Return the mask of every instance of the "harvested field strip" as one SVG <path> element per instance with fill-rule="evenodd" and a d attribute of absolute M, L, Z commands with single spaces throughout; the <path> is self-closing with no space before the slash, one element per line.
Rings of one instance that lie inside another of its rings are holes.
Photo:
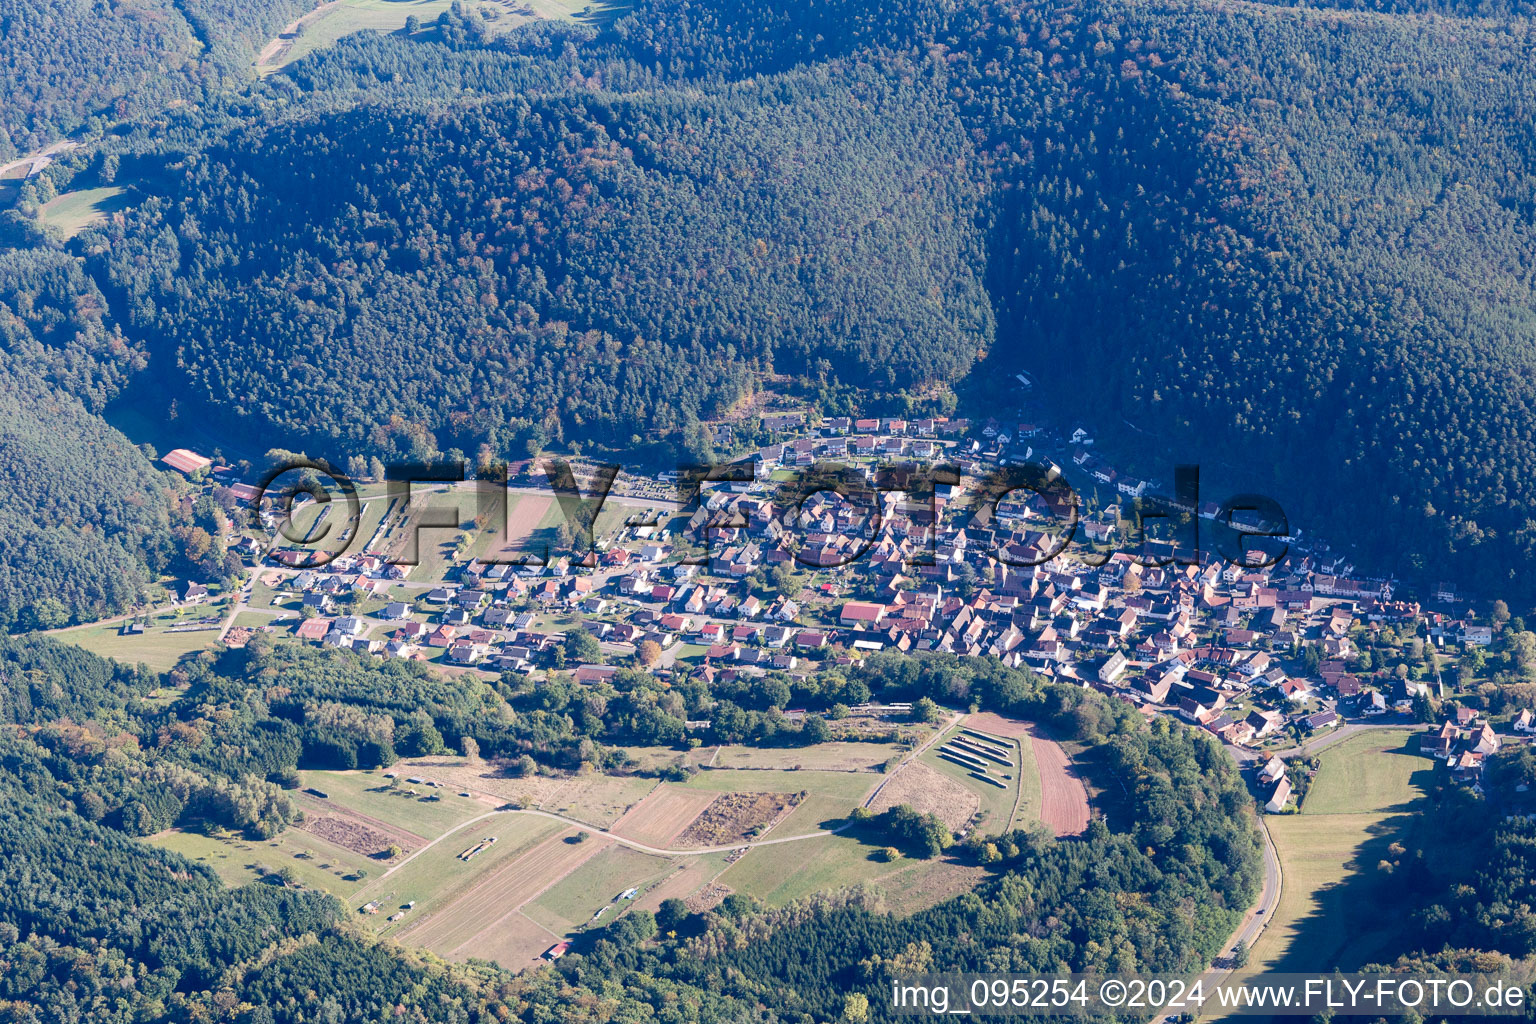
<path fill-rule="evenodd" d="M 1010 740 L 1017 740 L 1030 735 L 1030 724 L 1022 720 L 1006 718 L 994 713 L 987 712 L 970 715 L 966 718 L 964 732 L 979 734 L 979 738 L 1006 745 Z"/>
<path fill-rule="evenodd" d="M 1000 789 L 1008 789 L 1006 784 L 985 774 L 973 771 L 971 776 L 996 787 Z"/>
<path fill-rule="evenodd" d="M 451 905 L 461 896 L 506 866 L 536 849 L 545 841 L 567 829 L 568 825 L 530 816 L 497 816 L 471 825 L 448 839 L 414 856 L 412 860 L 377 877 L 366 891 L 360 892 L 362 897 L 390 897 L 398 895 L 402 900 L 415 898 L 421 906 L 412 917 L 398 926 L 379 926 L 380 930 L 390 932 L 412 928 L 437 912 Z M 469 865 L 457 858 L 461 850 L 491 835 L 499 839 Z"/>
<path fill-rule="evenodd" d="M 583 865 L 549 888 L 536 899 L 521 909 L 525 916 L 557 932 L 569 932 L 593 922 L 609 923 L 629 909 L 633 901 L 618 898 L 620 894 L 631 889 L 645 890 L 671 872 L 675 862 L 614 844 L 587 860 Z"/>
<path fill-rule="evenodd" d="M 525 494 L 518 496 L 508 514 L 505 542 L 491 553 L 496 557 L 525 552 L 528 543 L 550 514 L 555 504 L 555 495 Z"/>
<path fill-rule="evenodd" d="M 426 918 L 415 927 L 402 932 L 400 937 L 446 955 L 451 955 L 501 918 L 517 910 L 607 845 L 607 841 L 594 838 L 577 845 L 566 843 L 563 835 L 552 838 L 475 886 L 442 910 Z"/>
<path fill-rule="evenodd" d="M 535 960 L 547 949 L 562 938 L 530 919 L 519 911 L 501 919 L 496 928 L 477 935 L 462 947 L 462 956 L 494 961 L 512 970 L 519 970 L 529 961 Z"/>
<path fill-rule="evenodd" d="M 726 854 L 708 854 L 687 859 L 681 868 L 659 882 L 643 893 L 635 904 L 636 908 L 648 910 L 653 912 L 659 908 L 661 902 L 669 898 L 686 899 L 701 889 L 727 867 Z"/>
<path fill-rule="evenodd" d="M 624 814 L 609 830 L 617 835 L 656 847 L 667 847 L 715 800 L 715 795 L 706 791 L 685 789 L 664 784 Z"/>
<path fill-rule="evenodd" d="M 1086 829 L 1090 813 L 1087 791 L 1062 747 L 1057 743 L 1035 732 L 1031 736 L 1030 741 L 1033 755 L 1039 770 L 1042 790 L 1041 820 L 1053 829 L 1058 836 L 1079 835 Z"/>

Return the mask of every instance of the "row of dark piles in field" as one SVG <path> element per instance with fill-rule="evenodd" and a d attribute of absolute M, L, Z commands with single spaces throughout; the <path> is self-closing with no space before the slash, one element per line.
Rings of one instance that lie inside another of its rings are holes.
<path fill-rule="evenodd" d="M 945 743 L 938 756 L 967 770 L 971 776 L 995 787 L 1007 789 L 1007 783 L 994 776 L 992 772 L 999 772 L 1003 779 L 1012 779 L 1012 774 L 1001 772 L 999 767 L 1014 768 L 1013 751 L 1005 746 L 1003 741 L 972 729 L 961 729 L 959 734 Z"/>

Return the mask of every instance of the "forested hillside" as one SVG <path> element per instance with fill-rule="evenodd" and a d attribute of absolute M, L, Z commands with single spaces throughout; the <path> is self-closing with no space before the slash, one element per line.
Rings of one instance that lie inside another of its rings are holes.
<path fill-rule="evenodd" d="M 1054 363 L 1088 382 L 1082 399 L 1105 410 L 1111 433 L 1123 422 L 1203 461 L 1237 466 L 1293 513 L 1360 549 L 1383 569 L 1474 575 L 1488 586 L 1526 588 L 1509 577 L 1508 560 L 1532 552 L 1527 465 L 1534 463 L 1531 368 L 1536 348 L 1530 281 L 1533 142 L 1525 115 L 1533 96 L 1528 29 L 1297 11 L 1260 17 L 1227 8 L 1136 6 L 1112 27 L 1052 25 L 1055 38 L 1096 54 L 1074 77 L 1073 92 L 1107 97 L 1080 103 L 1083 118 L 1035 160 L 1008 172 L 1019 188 L 1002 223 L 1012 255 L 998 266 L 1000 321 L 1019 329 L 998 345 L 1038 367 Z M 1025 12 L 1016 28 L 1035 36 L 1043 25 Z M 982 117 L 999 102 L 983 95 Z"/>
<path fill-rule="evenodd" d="M 208 92 L 249 77 L 251 60 L 262 44 L 311 4 L 301 0 L 124 0 L 32 0 L 6 4 L 0 18 L 0 160 L 50 144 L 88 125 L 97 127 L 159 110 L 171 103 L 202 99 Z"/>
<path fill-rule="evenodd" d="M 492 39 L 455 14 L 422 38 L 364 36 L 299 62 L 244 100 L 131 137 L 124 163 L 154 198 L 90 245 L 92 270 L 159 367 L 146 401 L 193 403 L 239 436 L 339 454 L 421 455 L 484 444 L 513 457 L 550 442 L 595 442 L 620 453 L 659 438 L 702 452 L 695 420 L 717 415 L 775 371 L 829 388 L 862 387 L 867 407 L 911 412 L 946 384 L 983 391 L 1017 367 L 1055 378 L 1062 406 L 1160 459 L 1199 461 L 1278 498 L 1294 518 L 1349 544 L 1379 569 L 1469 578 L 1501 591 L 1529 589 L 1507 567 L 1536 544 L 1529 466 L 1536 464 L 1530 267 L 1532 51 L 1527 22 L 1162 2 L 870 4 L 849 0 L 785 7 L 650 0 L 604 30 L 546 24 Z"/>
<path fill-rule="evenodd" d="M 699 98 L 670 97 L 510 100 L 433 112 L 378 106 L 261 126 L 191 160 L 167 201 L 147 203 L 112 240 L 108 273 L 161 361 L 182 367 L 195 400 L 246 430 L 276 428 L 305 445 L 369 446 L 391 455 L 424 454 L 407 446 L 427 432 L 435 445 L 483 441 L 504 449 L 520 439 L 593 439 L 622 445 L 647 432 L 677 433 L 749 392 L 755 377 L 774 370 L 893 390 L 960 378 L 991 339 L 991 312 L 981 288 L 975 160 L 930 70 L 903 84 L 865 66 L 807 72 L 762 85 L 745 83 Z"/>
<path fill-rule="evenodd" d="M 148 567 L 164 565 L 170 543 L 166 493 L 158 474 L 136 447 L 97 415 L 143 364 L 143 356 L 105 316 L 105 299 L 76 259 L 52 251 L 0 252 L 0 458 L 8 468 L 5 501 L 0 504 L 0 630 L 60 626 L 73 619 L 95 619 L 127 608 L 148 578 Z"/>

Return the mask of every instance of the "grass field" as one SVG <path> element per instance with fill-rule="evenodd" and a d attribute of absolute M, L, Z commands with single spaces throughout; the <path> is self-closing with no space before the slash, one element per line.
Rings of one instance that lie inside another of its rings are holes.
<path fill-rule="evenodd" d="M 227 598 L 210 604 L 157 615 L 144 634 L 123 635 L 120 622 L 79 626 L 51 634 L 55 639 L 130 665 L 143 663 L 156 671 L 167 671 L 184 655 L 209 648 L 219 640 L 218 624 L 207 628 L 190 629 L 196 620 L 208 616 L 216 616 L 221 622 L 228 610 Z M 188 631 L 170 632 L 169 626 L 186 626 Z"/>
<path fill-rule="evenodd" d="M 906 751 L 901 745 L 893 743 L 834 741 L 806 748 L 770 748 L 739 746 L 722 746 L 711 764 L 719 768 L 771 768 L 784 769 L 796 767 L 812 770 L 872 771 Z"/>
<path fill-rule="evenodd" d="M 355 529 L 350 521 L 351 508 L 345 498 L 338 493 L 331 502 L 305 502 L 294 509 L 288 534 L 306 540 L 290 542 L 277 537 L 282 546 L 305 553 L 335 552 L 362 553 L 391 503 L 385 498 L 359 499 L 358 520 Z M 311 531 L 318 531 L 317 539 L 309 540 Z"/>
<path fill-rule="evenodd" d="M 875 860 L 876 849 L 848 836 L 828 836 L 800 841 L 787 847 L 771 846 L 750 850 L 720 876 L 720 882 L 735 891 L 756 896 L 770 906 L 780 906 L 815 892 L 851 886 L 899 866 L 906 858 L 890 863 Z M 786 835 L 797 833 L 785 830 Z"/>
<path fill-rule="evenodd" d="M 981 828 L 990 833 L 1000 833 L 1012 827 L 1026 824 L 1038 818 L 1041 804 L 1039 775 L 1028 743 L 997 737 L 997 743 L 1010 745 L 1013 749 L 1014 767 L 996 766 L 995 775 L 1006 774 L 1014 776 L 1007 781 L 1007 789 L 1000 789 L 973 778 L 965 768 L 939 756 L 939 749 L 952 738 L 963 736 L 958 726 L 949 731 L 920 758 L 921 762 L 978 795 L 980 799 Z"/>
<path fill-rule="evenodd" d="M 395 32 L 403 28 L 408 17 L 415 15 L 425 25 L 452 7 L 452 0 L 338 0 L 303 18 L 301 31 L 291 44 L 277 49 L 275 53 L 264 51 L 265 61 L 258 61 L 258 69 L 263 73 L 269 73 L 308 54 L 331 45 L 343 37 L 361 31 Z M 483 10 L 493 17 L 493 23 L 509 28 L 530 20 L 530 16 L 513 13 L 517 4 L 467 0 L 464 5 L 477 12 Z M 541 17 L 562 17 L 581 9 L 585 4 L 575 5 L 552 0 L 531 0 L 530 7 Z"/>
<path fill-rule="evenodd" d="M 523 908 L 523 912 L 532 920 L 556 932 L 570 932 L 589 924 L 600 909 L 607 908 L 600 923 L 608 923 L 630 905 L 630 901 L 615 901 L 616 895 L 630 888 L 646 888 L 671 872 L 677 861 L 673 859 L 650 855 L 614 844 L 602 850 Z"/>
<path fill-rule="evenodd" d="M 410 515 L 408 519 L 397 516 L 383 546 L 387 555 L 400 559 L 407 557 L 413 531 L 415 535 L 417 564 L 408 567 L 407 579 L 413 582 L 439 582 L 445 579 L 448 566 L 453 562 L 461 538 L 474 536 L 475 503 L 473 494 L 466 491 L 413 491 L 409 508 Z M 435 518 L 447 522 L 457 518 L 457 525 L 440 527 L 422 525 L 423 518 Z"/>
<path fill-rule="evenodd" d="M 407 784 L 403 779 L 409 772 L 400 772 L 399 786 L 391 790 L 381 773 L 354 772 L 308 771 L 301 773 L 303 784 L 326 793 L 332 802 L 428 839 L 433 839 L 465 821 L 485 813 L 489 808 L 479 801 L 458 796 L 458 791 Z M 413 797 L 405 794 L 413 789 L 421 796 Z M 430 794 L 440 798 L 432 800 L 425 798 Z"/>
<path fill-rule="evenodd" d="M 467 766 L 460 758 L 424 758 L 398 764 L 395 769 L 403 775 L 416 775 L 446 782 L 454 792 L 466 790 L 506 801 L 526 800 L 528 806 L 565 815 L 598 827 L 607 827 L 658 785 L 656 779 L 595 774 L 564 777 L 533 776 L 526 778 L 505 777 L 487 766 Z"/>
<path fill-rule="evenodd" d="M 1407 730 L 1369 731 L 1351 738 L 1321 754 L 1321 767 L 1299 814 L 1266 818 L 1281 863 L 1282 893 L 1271 920 L 1250 951 L 1250 965 L 1239 973 L 1327 971 L 1335 967 L 1350 970 L 1390 950 L 1395 927 L 1389 912 L 1391 879 L 1377 873 L 1376 865 L 1409 824 L 1412 803 L 1420 797 L 1434 767 L 1429 760 L 1408 753 L 1415 736 Z"/>
<path fill-rule="evenodd" d="M 1350 738 L 1322 754 L 1322 766 L 1305 799 L 1302 812 L 1309 815 L 1341 814 L 1402 809 L 1419 797 L 1432 778 L 1435 763 L 1417 754 L 1417 733 L 1407 730 L 1371 730 Z"/>
<path fill-rule="evenodd" d="M 383 869 L 377 862 L 329 843 L 312 834 L 295 829 L 290 829 L 271 840 L 250 840 L 238 837 L 215 838 L 192 832 L 168 832 L 149 840 L 155 845 L 181 853 L 214 869 L 230 885 L 243 885 L 265 874 L 291 868 L 300 884 L 332 893 L 345 900 L 368 882 L 359 873 L 378 875 Z"/>
<path fill-rule="evenodd" d="M 41 219 L 45 225 L 58 229 L 68 238 L 72 238 L 90 225 L 105 221 L 113 213 L 126 209 L 132 197 L 125 188 L 114 186 L 63 193 L 44 205 L 41 211 Z"/>
<path fill-rule="evenodd" d="M 843 798 L 857 802 L 876 782 L 865 774 L 821 771 L 744 770 L 718 771 L 701 771 L 682 785 L 719 792 L 771 792 L 786 793 L 799 791 Z"/>
<path fill-rule="evenodd" d="M 737 892 L 757 897 L 770 907 L 779 907 L 814 893 L 865 885 L 880 891 L 887 909 L 900 913 L 912 912 L 975 887 L 982 872 L 941 859 L 923 860 L 900 856 L 888 863 L 876 849 L 852 837 L 841 835 L 803 840 L 787 846 L 752 849 L 720 875 L 719 882 Z"/>
<path fill-rule="evenodd" d="M 366 920 L 382 933 L 409 927 L 425 914 L 447 906 L 478 882 L 563 830 L 561 823 L 531 815 L 505 814 L 465 827 L 415 857 L 387 877 L 380 877 L 354 894 L 354 904 L 376 898 L 392 906 L 413 900 L 419 903 L 412 916 L 396 925 L 390 925 L 384 917 Z M 459 860 L 459 854 L 489 836 L 495 836 L 498 842 L 469 862 Z"/>

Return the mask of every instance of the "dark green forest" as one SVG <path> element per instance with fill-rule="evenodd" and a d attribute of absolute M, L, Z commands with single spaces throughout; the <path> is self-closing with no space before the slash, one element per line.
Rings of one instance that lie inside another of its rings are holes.
<path fill-rule="evenodd" d="M 450 439 L 483 440 L 504 451 L 530 436 L 627 444 L 653 432 L 674 436 L 700 418 L 716 416 L 766 372 L 806 373 L 884 389 L 962 377 L 992 337 L 991 314 L 979 281 L 978 186 L 965 140 L 934 81 L 900 83 L 863 68 L 732 87 L 707 102 L 658 99 L 508 100 L 419 112 L 372 106 L 242 130 L 224 147 L 197 154 L 177 171 L 173 201 L 150 200 L 106 244 L 102 270 L 133 312 L 127 326 L 180 365 L 195 401 L 299 443 L 422 457 Z"/>
<path fill-rule="evenodd" d="M 0 14 L 0 143 L 0 162 L 52 143 L 82 128 L 100 129 L 125 118 L 152 113 L 176 102 L 197 101 L 243 82 L 256 51 L 292 19 L 313 5 L 297 0 L 128 0 L 32 0 L 8 4 Z"/>
<path fill-rule="evenodd" d="M 108 321 L 106 300 L 75 258 L 48 250 L 0 251 L 0 457 L 9 468 L 5 501 L 0 504 L 0 629 L 19 630 L 62 625 L 71 619 L 99 618 L 129 606 L 149 577 L 149 567 L 165 565 L 171 542 L 166 487 L 140 451 L 97 415 L 145 365 L 145 354 Z"/>

